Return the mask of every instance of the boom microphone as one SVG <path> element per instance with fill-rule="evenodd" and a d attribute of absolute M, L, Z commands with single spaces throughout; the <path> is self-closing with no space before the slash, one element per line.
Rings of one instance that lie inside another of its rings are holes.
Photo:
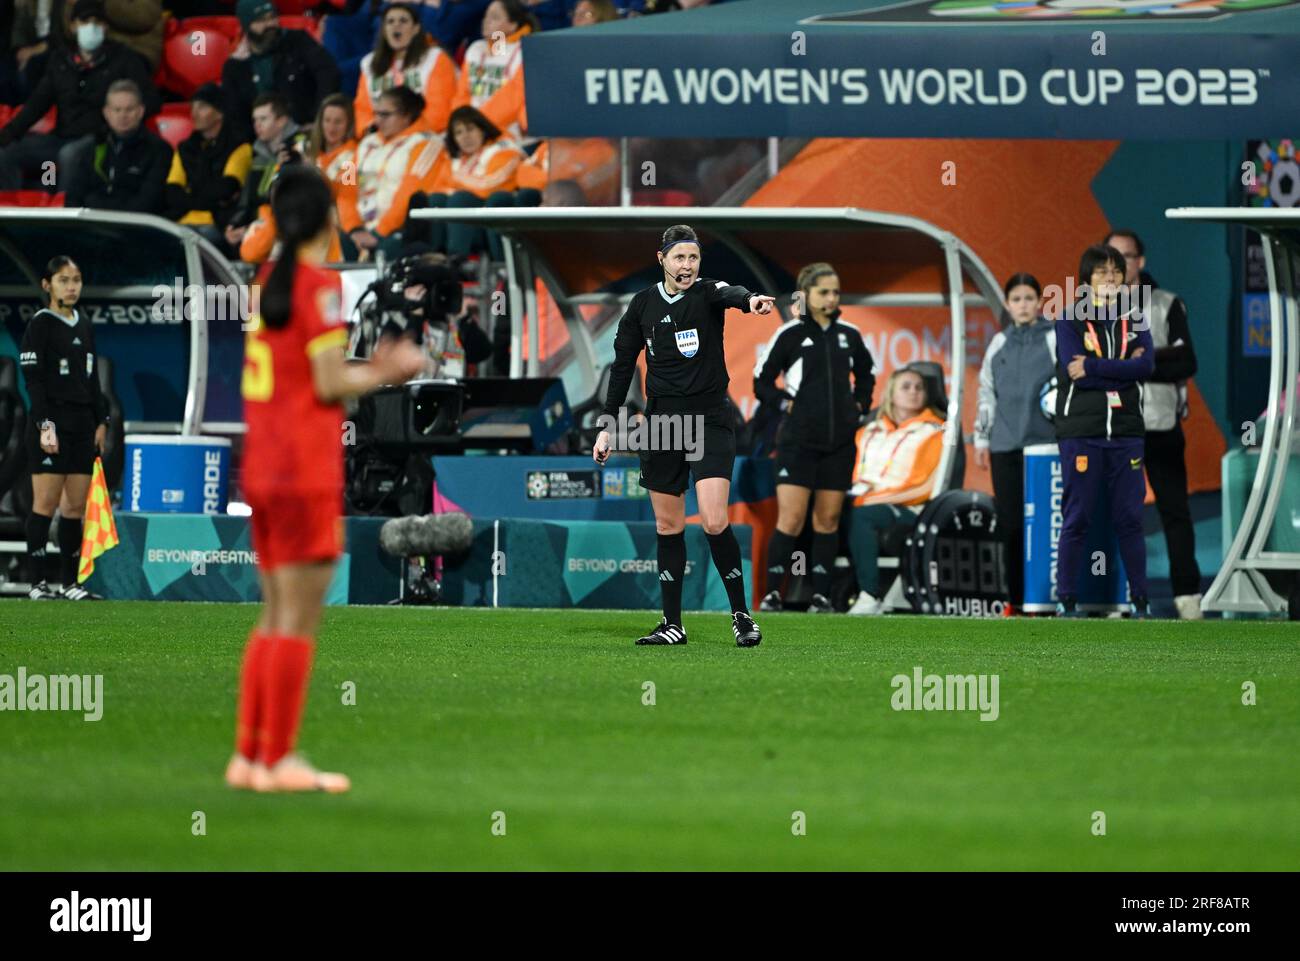
<path fill-rule="evenodd" d="M 461 512 L 446 512 L 438 514 L 405 516 L 386 521 L 380 531 L 380 546 L 388 554 L 399 557 L 460 554 L 469 550 L 473 536 L 473 523 L 469 516 Z"/>

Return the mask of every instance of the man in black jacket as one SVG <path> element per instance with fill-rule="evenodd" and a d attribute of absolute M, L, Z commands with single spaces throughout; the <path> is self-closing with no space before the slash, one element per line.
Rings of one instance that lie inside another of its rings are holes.
<path fill-rule="evenodd" d="M 246 36 L 223 66 L 222 85 L 230 99 L 232 114 L 245 140 L 253 141 L 250 120 L 254 101 L 260 93 L 278 92 L 287 100 L 293 120 L 302 126 L 314 121 L 317 104 L 326 96 L 340 90 L 340 75 L 337 65 L 327 51 L 305 31 L 281 29 L 275 7 L 271 0 L 240 0 L 235 8 Z"/>
<path fill-rule="evenodd" d="M 75 182 L 80 165 L 78 153 L 89 151 L 103 124 L 102 112 L 109 87 L 115 80 L 132 79 L 141 91 L 146 115 L 156 112 L 160 103 L 145 59 L 122 44 L 104 40 L 106 21 L 103 0 L 76 0 L 71 23 L 77 39 L 69 47 L 54 49 L 41 81 L 21 110 L 0 133 L 0 190 L 21 190 L 24 173 L 39 173 L 41 186 L 70 191 L 81 188 Z M 31 134 L 27 132 L 53 107 L 57 107 L 57 121 L 53 134 Z"/>
<path fill-rule="evenodd" d="M 195 130 L 176 148 L 165 190 L 167 215 L 181 224 L 191 227 L 224 251 L 226 247 L 224 231 L 236 208 L 251 162 L 251 149 L 227 119 L 228 111 L 223 91 L 216 84 L 207 84 L 197 90 L 191 99 L 191 115 Z"/>
<path fill-rule="evenodd" d="M 132 80 L 118 80 L 110 87 L 103 113 L 107 126 L 106 133 L 97 138 L 92 152 L 84 156 L 75 184 L 67 193 L 65 206 L 160 214 L 164 208 L 164 190 L 172 156 L 170 145 L 142 125 L 144 110 L 141 92 Z"/>

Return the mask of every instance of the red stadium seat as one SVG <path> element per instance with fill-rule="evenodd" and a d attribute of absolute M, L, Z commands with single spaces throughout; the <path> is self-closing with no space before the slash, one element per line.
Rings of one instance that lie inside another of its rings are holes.
<path fill-rule="evenodd" d="M 35 190 L 19 190 L 17 191 L 0 191 L 0 206 L 9 207 L 60 207 L 64 205 L 64 193 L 49 194 L 43 191 Z"/>
<path fill-rule="evenodd" d="M 283 28 L 288 28 L 289 24 L 285 23 L 286 19 L 303 15 L 319 4 L 319 0 L 276 0 L 275 6 L 280 16 L 280 23 Z M 302 27 L 293 27 L 298 30 Z"/>
<path fill-rule="evenodd" d="M 186 18 L 179 21 L 177 32 L 187 34 L 197 31 L 204 32 L 215 32 L 223 34 L 231 41 L 232 45 L 237 45 L 242 32 L 237 16 L 215 15 L 213 16 L 198 16 Z"/>
<path fill-rule="evenodd" d="M 638 206 L 693 206 L 696 202 L 694 195 L 687 191 L 672 189 L 640 190 L 633 192 L 633 203 Z"/>
<path fill-rule="evenodd" d="M 146 125 L 156 132 L 170 145 L 175 148 L 192 133 L 193 129 L 189 103 L 167 103 L 162 106 L 160 113 L 148 120 Z"/>
<path fill-rule="evenodd" d="M 236 44 L 226 33 L 213 29 L 184 28 L 164 43 L 163 54 L 167 75 L 166 88 L 187 98 L 205 83 L 219 83 L 223 65 Z M 202 53 L 196 51 L 196 40 L 202 38 Z M 205 18 L 210 19 L 231 19 L 235 18 Z"/>
<path fill-rule="evenodd" d="M 311 36 L 319 41 L 323 30 L 323 23 L 317 18 L 304 15 L 280 15 L 279 22 L 282 29 L 296 29 L 308 32 Z"/>
<path fill-rule="evenodd" d="M 38 122 L 31 127 L 29 132 L 36 133 L 51 133 L 54 129 L 57 119 L 57 108 L 52 107 Z"/>

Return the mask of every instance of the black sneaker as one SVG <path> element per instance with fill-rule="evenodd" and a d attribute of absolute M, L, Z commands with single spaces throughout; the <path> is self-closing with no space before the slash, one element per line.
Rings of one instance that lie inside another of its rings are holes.
<path fill-rule="evenodd" d="M 779 612 L 783 610 L 783 602 L 779 591 L 773 590 L 763 597 L 760 603 L 760 611 L 767 612 Z"/>
<path fill-rule="evenodd" d="M 669 624 L 664 617 L 653 632 L 636 640 L 636 645 L 685 645 L 687 641 L 687 634 L 682 626 Z"/>
<path fill-rule="evenodd" d="M 86 590 L 78 585 L 65 585 L 62 589 L 56 596 L 61 599 L 70 600 L 90 600 L 103 601 L 104 597 Z"/>
<path fill-rule="evenodd" d="M 834 607 L 827 597 L 820 594 L 814 594 L 811 598 L 808 609 L 808 613 L 835 613 Z"/>
<path fill-rule="evenodd" d="M 1078 619 L 1087 618 L 1086 612 L 1078 610 L 1075 599 L 1070 598 L 1062 598 L 1058 602 L 1055 614 L 1057 618 Z"/>
<path fill-rule="evenodd" d="M 762 635 L 758 627 L 748 613 L 736 612 L 733 615 L 733 622 L 732 626 L 737 645 L 741 647 L 750 647 L 757 646 L 761 641 Z"/>
<path fill-rule="evenodd" d="M 33 585 L 29 592 L 29 598 L 33 600 L 43 600 L 58 599 L 60 596 L 59 592 L 51 589 L 45 580 Z"/>
<path fill-rule="evenodd" d="M 1144 597 L 1133 597 L 1130 606 L 1129 615 L 1131 619 L 1146 619 L 1150 618 L 1148 600 Z"/>

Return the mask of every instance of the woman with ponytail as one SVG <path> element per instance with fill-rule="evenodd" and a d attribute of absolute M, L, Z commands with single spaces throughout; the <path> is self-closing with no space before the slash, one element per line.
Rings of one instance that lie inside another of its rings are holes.
<path fill-rule="evenodd" d="M 351 784 L 344 775 L 317 771 L 293 751 L 305 701 L 306 688 L 324 596 L 342 549 L 343 456 L 341 446 L 344 401 L 386 384 L 403 383 L 422 368 L 422 355 L 411 341 L 381 343 L 367 363 L 349 364 L 344 357 L 346 330 L 340 311 L 340 276 L 321 267 L 334 234 L 333 203 L 329 186 L 319 170 L 300 164 L 283 169 L 272 188 L 271 205 L 282 249 L 277 261 L 262 268 L 255 283 L 253 303 L 260 305 L 247 336 L 242 386 L 247 428 L 243 466 L 245 496 L 252 509 L 252 540 L 257 555 L 264 607 L 247 643 L 240 680 L 236 748 L 225 773 L 230 787 L 269 791 L 346 791 Z"/>

